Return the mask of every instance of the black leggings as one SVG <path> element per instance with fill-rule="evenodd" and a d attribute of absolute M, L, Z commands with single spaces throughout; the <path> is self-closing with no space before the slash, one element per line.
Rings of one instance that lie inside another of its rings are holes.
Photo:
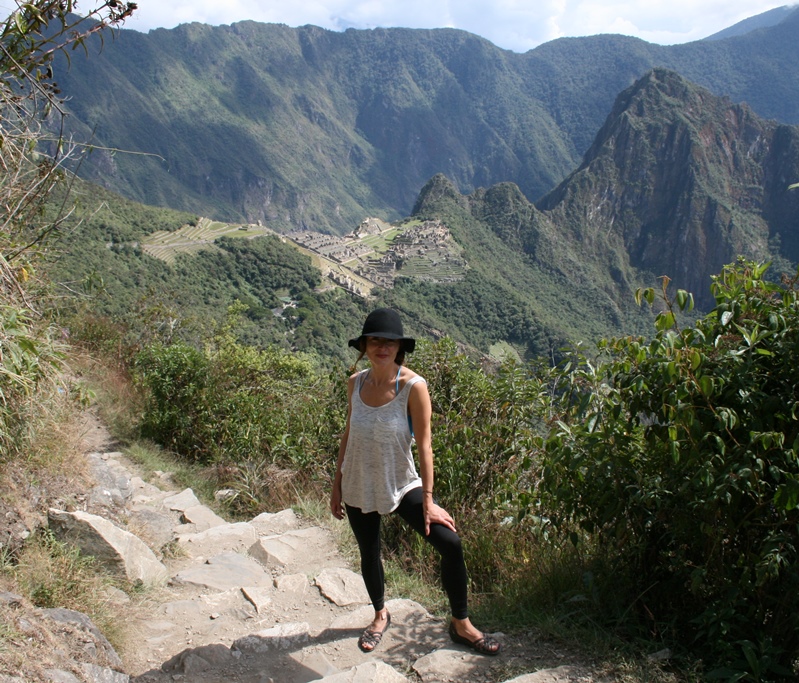
<path fill-rule="evenodd" d="M 452 616 L 459 619 L 464 619 L 468 617 L 467 600 L 467 576 L 461 542 L 457 534 L 441 524 L 431 524 L 429 536 L 424 537 L 424 520 L 422 500 L 423 496 L 421 487 L 410 490 L 405 494 L 396 510 L 402 519 L 427 540 L 441 554 L 441 578 L 443 587 L 449 599 Z M 384 575 L 381 553 L 380 529 L 381 515 L 377 512 L 363 513 L 360 509 L 346 505 L 346 512 L 361 553 L 361 571 L 370 598 L 376 611 L 384 609 Z"/>

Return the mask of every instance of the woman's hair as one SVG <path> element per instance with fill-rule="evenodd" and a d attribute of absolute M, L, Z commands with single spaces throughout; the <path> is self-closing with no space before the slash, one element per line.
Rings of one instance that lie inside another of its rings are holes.
<path fill-rule="evenodd" d="M 366 346 L 367 342 L 365 337 L 362 337 L 359 342 L 359 355 L 351 367 L 349 372 L 355 372 L 358 362 L 366 355 Z M 403 344 L 401 341 L 400 347 L 395 357 L 395 361 L 398 365 L 402 366 L 404 363 L 406 352 Z"/>

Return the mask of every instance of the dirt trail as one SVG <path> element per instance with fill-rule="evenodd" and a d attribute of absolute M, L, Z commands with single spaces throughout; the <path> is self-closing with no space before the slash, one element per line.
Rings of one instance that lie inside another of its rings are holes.
<path fill-rule="evenodd" d="M 533 635 L 498 635 L 506 650 L 496 658 L 480 656 L 448 640 L 445 622 L 430 615 L 423 606 L 409 600 L 389 600 L 392 622 L 376 652 L 367 655 L 357 648 L 357 638 L 373 614 L 361 579 L 348 568 L 327 529 L 307 524 L 290 510 L 259 516 L 247 523 L 230 524 L 199 503 L 190 490 L 176 491 L 165 474 L 154 485 L 145 481 L 136 465 L 113 449 L 109 435 L 99 423 L 87 429 L 87 458 L 97 484 L 87 495 L 86 511 L 106 518 L 145 541 L 165 566 L 164 577 L 140 597 L 116 594 L 120 617 L 127 622 L 127 644 L 120 653 L 125 671 L 135 683 L 164 683 L 168 681 L 274 683 L 397 681 L 501 683 L 590 682 L 601 680 L 572 655 Z"/>

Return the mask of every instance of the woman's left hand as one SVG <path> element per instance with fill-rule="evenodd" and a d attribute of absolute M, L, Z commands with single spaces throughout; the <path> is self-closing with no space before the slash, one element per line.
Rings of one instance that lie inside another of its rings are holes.
<path fill-rule="evenodd" d="M 454 532 L 456 531 L 454 520 L 447 511 L 432 501 L 423 505 L 424 518 L 425 524 L 425 536 L 430 535 L 430 524 L 440 524 L 448 528 Z"/>

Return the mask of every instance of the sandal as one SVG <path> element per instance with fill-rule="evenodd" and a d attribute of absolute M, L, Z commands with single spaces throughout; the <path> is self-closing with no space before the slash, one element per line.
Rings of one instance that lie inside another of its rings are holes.
<path fill-rule="evenodd" d="M 489 656 L 495 656 L 499 654 L 502 648 L 501 643 L 491 636 L 484 634 L 476 640 L 472 641 L 458 634 L 456 630 L 453 622 L 450 622 L 449 629 L 449 635 L 452 641 L 458 644 L 466 645 L 481 654 Z"/>
<path fill-rule="evenodd" d="M 390 613 L 387 612 L 387 618 L 386 625 L 382 631 L 375 631 L 367 629 L 363 632 L 358 641 L 358 647 L 364 652 L 368 653 L 373 652 L 381 641 L 383 635 L 388 628 L 391 622 L 391 618 Z"/>

